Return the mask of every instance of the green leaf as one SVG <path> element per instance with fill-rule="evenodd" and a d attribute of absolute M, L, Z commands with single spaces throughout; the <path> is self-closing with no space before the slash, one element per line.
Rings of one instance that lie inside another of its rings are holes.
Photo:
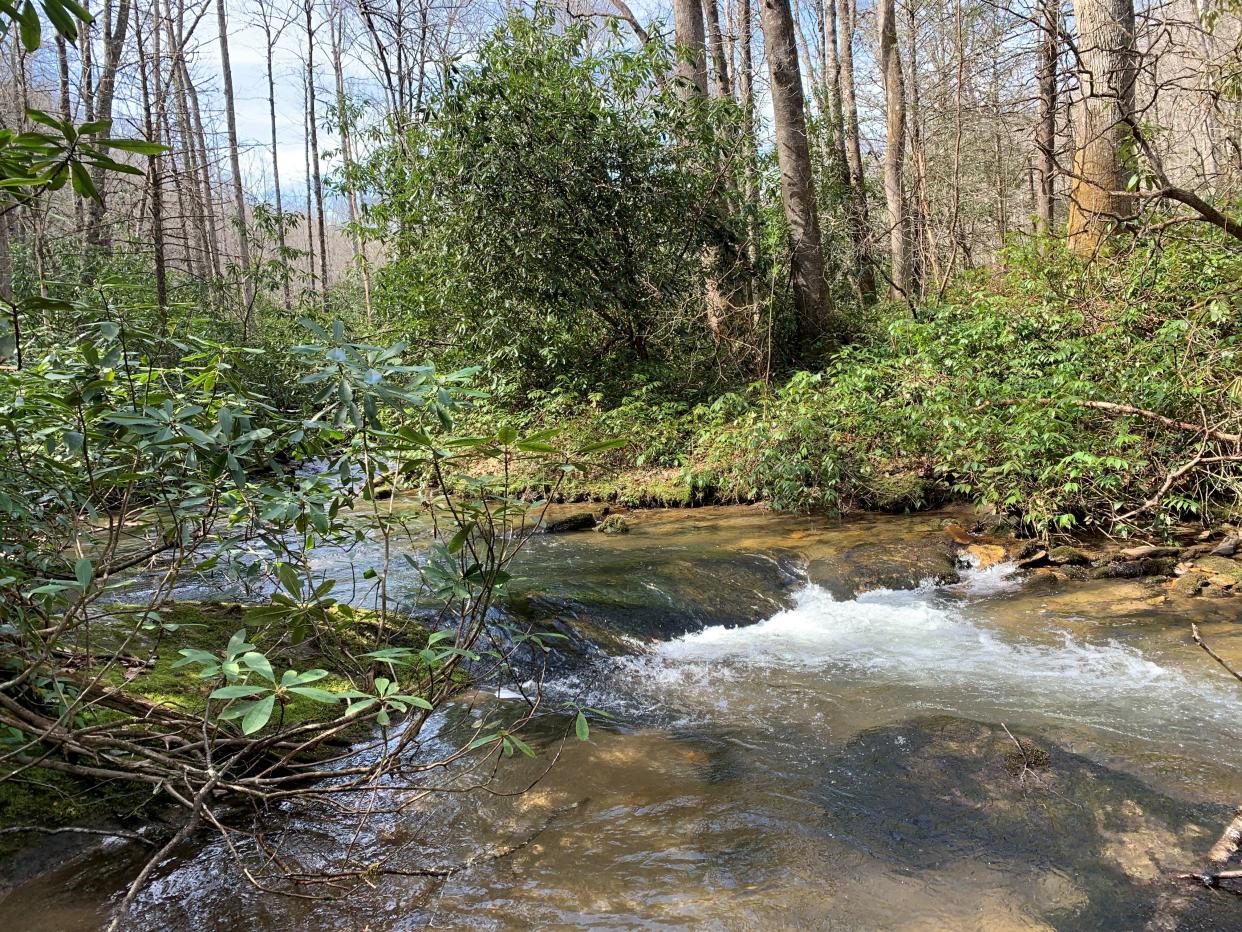
<path fill-rule="evenodd" d="M 41 46 L 41 26 L 38 11 L 31 0 L 27 0 L 18 16 L 19 28 L 22 44 L 28 53 L 36 51 Z"/>
<path fill-rule="evenodd" d="M 242 720 L 242 729 L 244 734 L 249 735 L 255 733 L 266 725 L 270 718 L 275 704 L 275 695 L 273 694 L 252 704 Z"/>
<path fill-rule="evenodd" d="M 317 702 L 327 704 L 334 704 L 339 702 L 341 698 L 340 694 L 334 693 L 330 691 L 315 687 L 294 686 L 290 687 L 288 691 L 305 697 Z"/>
<path fill-rule="evenodd" d="M 84 198 L 97 199 L 98 193 L 87 169 L 81 162 L 72 161 L 70 167 L 72 186 L 75 192 Z"/>
<path fill-rule="evenodd" d="M 258 695 L 267 691 L 267 687 L 256 685 L 235 684 L 221 687 L 212 692 L 209 698 L 230 700 L 240 698 L 246 698 Z"/>
<path fill-rule="evenodd" d="M 581 448 L 579 454 L 586 454 L 605 451 L 619 448 L 627 445 L 630 441 L 625 438 L 614 438 L 614 439 L 593 443 Z"/>
<path fill-rule="evenodd" d="M 93 566 L 90 560 L 86 558 L 81 558 L 76 561 L 74 569 L 75 578 L 79 586 L 85 589 L 89 587 L 94 578 L 94 571 Z"/>
<path fill-rule="evenodd" d="M 104 139 L 99 141 L 100 145 L 107 146 L 122 151 L 146 155 L 158 155 L 169 151 L 169 147 L 158 143 L 136 139 Z"/>
<path fill-rule="evenodd" d="M 580 710 L 577 714 L 575 721 L 575 733 L 578 740 L 584 742 L 588 740 L 590 731 L 587 719 L 584 713 Z"/>
<path fill-rule="evenodd" d="M 245 654 L 241 657 L 241 662 L 254 672 L 271 682 L 275 682 L 274 673 L 270 661 L 262 654 L 258 652 L 252 651 Z"/>

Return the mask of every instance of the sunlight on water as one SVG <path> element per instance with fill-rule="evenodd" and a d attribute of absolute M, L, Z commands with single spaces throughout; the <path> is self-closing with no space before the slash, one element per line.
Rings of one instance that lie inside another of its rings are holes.
<path fill-rule="evenodd" d="M 794 605 L 749 628 L 714 626 L 665 642 L 643 656 L 615 661 L 622 674 L 644 697 L 662 702 L 684 723 L 715 712 L 768 714 L 773 721 L 791 717 L 842 690 L 868 689 L 904 695 L 910 705 L 993 720 L 1000 715 L 1032 724 L 1063 721 L 1146 740 L 1196 744 L 1227 735 L 1242 739 L 1242 698 L 1233 686 L 1153 660 L 1137 647 L 1107 637 L 1088 640 L 1052 620 L 1019 634 L 980 618 L 978 603 L 1018 586 L 1004 566 L 968 575 L 962 585 L 939 590 L 874 591 L 848 601 L 837 601 L 824 589 L 811 583 L 796 593 Z M 780 689 L 766 688 L 779 679 Z"/>

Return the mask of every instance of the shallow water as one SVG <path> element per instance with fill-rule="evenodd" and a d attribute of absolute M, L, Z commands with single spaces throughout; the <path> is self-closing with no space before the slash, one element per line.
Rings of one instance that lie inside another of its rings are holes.
<path fill-rule="evenodd" d="M 531 735 L 541 757 L 506 762 L 490 789 L 517 789 L 538 777 L 559 749 L 556 766 L 523 795 L 457 794 L 420 801 L 393 788 L 381 793 L 345 863 L 393 868 L 471 864 L 448 878 L 378 877 L 339 901 L 313 902 L 262 894 L 245 884 L 226 846 L 214 839 L 161 867 L 132 929 L 797 927 L 935 929 L 1138 928 L 1156 919 L 1168 928 L 1242 928 L 1242 904 L 1207 891 L 1179 900 L 1159 878 L 1170 869 L 1197 869 L 1242 794 L 1242 690 L 1190 642 L 1187 622 L 1194 619 L 1219 653 L 1242 662 L 1242 599 L 1156 605 L 1159 590 L 1141 581 L 1048 584 L 1025 581 L 1006 567 L 964 572 L 959 583 L 842 594 L 872 566 L 907 567 L 912 584 L 943 561 L 942 515 L 868 519 L 835 526 L 743 508 L 638 514 L 631 534 L 540 536 L 520 563 L 523 583 L 511 606 L 528 618 L 555 616 L 616 637 L 608 646 L 626 651 L 556 668 L 547 685 L 552 702 L 578 700 L 606 711 L 586 744 L 562 740 L 568 722 L 555 714 L 539 719 Z M 120 848 L 70 865 L 0 900 L 2 928 L 91 929 L 136 867 Z M 264 827 L 288 859 L 322 868 L 358 826 L 358 817 L 300 806 L 269 812 Z M 465 732 L 480 707 L 515 707 L 516 700 L 477 694 L 434 719 L 444 741 Z M 1031 739 L 1050 754 L 1048 764 L 1024 771 L 1015 738 Z M 329 569 L 374 558 L 364 549 L 323 559 Z M 827 569 L 836 594 L 806 576 L 809 565 Z M 242 858 L 260 873 L 266 863 L 237 836 Z"/>

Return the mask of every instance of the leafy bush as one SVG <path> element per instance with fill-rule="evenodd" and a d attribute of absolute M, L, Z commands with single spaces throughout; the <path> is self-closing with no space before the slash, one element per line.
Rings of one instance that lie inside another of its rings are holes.
<path fill-rule="evenodd" d="M 1083 406 L 1082 400 L 1128 405 L 1194 425 L 1202 424 L 1237 433 L 1242 417 L 1242 318 L 1238 285 L 1242 278 L 1242 256 L 1220 245 L 1146 244 L 1114 263 L 1086 269 L 1066 255 L 1014 249 L 1000 271 L 966 276 L 944 300 L 919 309 L 916 318 L 895 307 L 874 328 L 870 338 L 840 353 L 822 374 L 798 373 L 775 392 L 758 385 L 698 410 L 690 462 L 695 481 L 725 499 L 765 498 L 782 508 L 918 508 L 952 493 L 996 506 L 1043 530 L 1123 523 L 1164 524 L 1185 516 L 1207 517 L 1214 505 L 1236 500 L 1240 487 L 1235 459 L 1212 463 L 1211 458 L 1238 454 L 1235 446 L 1140 415 Z M 1206 461 L 1176 478 L 1158 505 L 1137 511 L 1162 485 L 1167 475 L 1201 453 Z"/>
<path fill-rule="evenodd" d="M 617 386 L 635 366 L 693 370 L 695 357 L 713 351 L 702 320 L 702 244 L 711 231 L 727 237 L 728 218 L 712 214 L 724 180 L 699 169 L 731 137 L 712 124 L 732 117 L 728 104 L 698 107 L 680 102 L 671 91 L 649 93 L 654 77 L 668 66 L 669 50 L 654 43 L 634 51 L 614 42 L 595 43 L 586 24 L 560 29 L 547 17 L 513 17 L 481 47 L 477 60 L 460 68 L 444 93 L 430 104 L 430 119 L 380 148 L 359 175 L 371 194 L 367 220 L 390 254 L 378 280 L 378 304 L 417 344 L 424 340 L 450 362 L 483 361 L 503 392 L 566 388 L 582 396 L 602 385 Z"/>

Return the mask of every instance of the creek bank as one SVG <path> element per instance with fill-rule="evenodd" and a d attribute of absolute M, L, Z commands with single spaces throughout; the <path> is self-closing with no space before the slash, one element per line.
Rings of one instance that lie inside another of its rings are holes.
<path fill-rule="evenodd" d="M 1242 595 L 1242 549 L 1237 528 L 1229 525 L 1199 532 L 1185 545 L 1147 544 L 1125 546 L 1115 541 L 1104 539 L 1072 545 L 1047 546 L 1039 542 L 998 535 L 985 524 L 968 530 L 960 524 L 948 523 L 944 531 L 963 559 L 982 569 L 1007 560 L 1036 577 L 1052 584 L 1064 581 L 1095 579 L 1146 579 L 1159 588 L 1152 598 L 1158 602 L 1194 597 L 1225 598 Z"/>

